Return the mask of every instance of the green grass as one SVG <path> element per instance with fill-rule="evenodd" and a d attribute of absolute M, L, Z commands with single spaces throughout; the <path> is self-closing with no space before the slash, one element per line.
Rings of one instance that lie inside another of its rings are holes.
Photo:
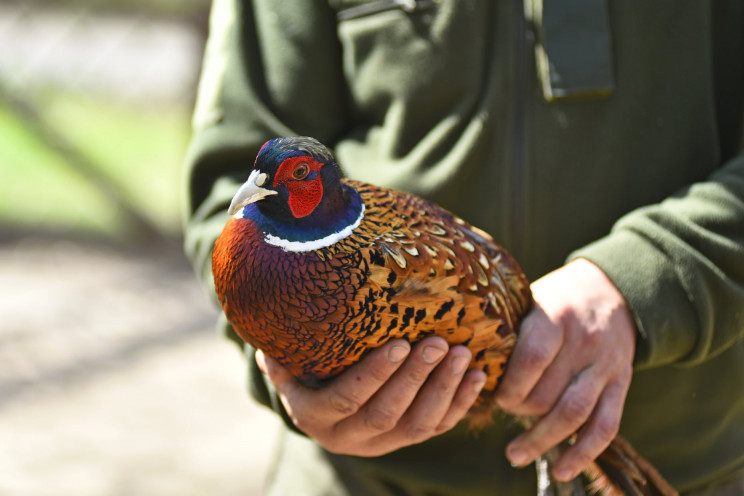
<path fill-rule="evenodd" d="M 189 112 L 186 104 L 178 108 L 135 105 L 89 96 L 51 93 L 38 96 L 35 104 L 43 110 L 43 119 L 75 146 L 98 167 L 101 173 L 115 182 L 124 193 L 125 201 L 165 232 L 172 236 L 179 232 L 179 212 L 182 159 L 188 139 Z M 0 106 L 0 208 L 0 223 L 34 230 L 79 231 L 119 238 L 127 235 L 121 213 L 114 202 L 68 165 L 17 119 L 7 107 Z"/>

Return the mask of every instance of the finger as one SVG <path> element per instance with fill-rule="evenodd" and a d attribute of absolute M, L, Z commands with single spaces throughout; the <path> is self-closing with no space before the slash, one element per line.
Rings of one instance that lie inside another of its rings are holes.
<path fill-rule="evenodd" d="M 478 396 L 481 392 L 486 382 L 486 374 L 480 370 L 471 370 L 466 373 L 460 384 L 449 409 L 437 428 L 435 433 L 440 434 L 450 430 L 462 420 L 473 405 Z"/>
<path fill-rule="evenodd" d="M 355 414 L 390 378 L 403 363 L 404 359 L 410 354 L 411 346 L 407 341 L 396 339 L 371 352 L 369 355 L 336 378 L 326 390 L 325 400 L 328 407 L 326 413 L 329 419 L 335 422 Z"/>
<path fill-rule="evenodd" d="M 410 351 L 410 344 L 403 340 L 394 340 L 373 351 L 366 357 L 333 380 L 325 389 L 317 390 L 310 389 L 302 385 L 275 361 L 263 356 L 256 358 L 262 360 L 281 400 L 287 413 L 298 429 L 310 436 L 320 440 L 332 432 L 339 421 L 355 414 L 359 409 L 396 370 Z M 335 441 L 342 444 L 349 440 L 344 437 L 336 437 Z"/>
<path fill-rule="evenodd" d="M 554 474 L 557 479 L 563 481 L 571 480 L 581 472 L 607 448 L 618 434 L 624 403 L 629 387 L 629 381 L 621 380 L 610 385 L 602 392 L 595 411 L 589 421 L 578 434 L 576 443 L 566 450 L 555 464 L 554 469 Z"/>
<path fill-rule="evenodd" d="M 254 354 L 254 358 L 259 369 L 264 375 L 267 375 L 266 357 L 262 350 L 257 350 Z"/>
<path fill-rule="evenodd" d="M 510 443 L 507 449 L 507 456 L 514 465 L 523 466 L 530 463 L 538 456 L 565 440 L 577 431 L 587 420 L 594 410 L 606 381 L 596 376 L 594 368 L 588 368 L 581 373 L 574 382 L 569 385 L 554 408 L 544 417 L 536 422 L 532 428 Z"/>
<path fill-rule="evenodd" d="M 255 359 L 260 370 L 267 376 L 274 386 L 275 390 L 287 413 L 290 418 L 300 430 L 312 435 L 313 429 L 308 427 L 313 425 L 313 421 L 303 412 L 314 412 L 312 391 L 304 386 L 273 358 L 267 356 L 260 349 L 255 352 Z"/>
<path fill-rule="evenodd" d="M 545 371 L 523 402 L 513 407 L 509 413 L 522 416 L 544 416 L 553 408 L 568 385 L 576 379 L 581 370 L 576 370 L 577 364 L 577 354 L 568 349 L 564 348 Z"/>
<path fill-rule="evenodd" d="M 282 383 L 293 380 L 294 378 L 291 374 L 274 359 L 269 357 L 261 350 L 257 350 L 255 354 L 255 359 L 259 368 L 264 374 L 268 376 L 271 381 L 275 386 Z"/>
<path fill-rule="evenodd" d="M 395 374 L 377 392 L 367 403 L 359 415 L 341 422 L 337 427 L 337 432 L 351 431 L 360 435 L 385 433 L 393 429 L 411 404 L 431 372 L 444 357 L 448 350 L 447 342 L 439 337 L 430 337 L 423 340 L 414 347 L 409 357 Z"/>
<path fill-rule="evenodd" d="M 509 413 L 518 413 L 511 411 L 526 399 L 545 371 L 557 356 L 563 342 L 563 336 L 560 327 L 549 319 L 541 307 L 537 306 L 524 320 L 520 328 L 520 336 L 508 364 L 507 369 L 496 393 L 497 403 L 501 409 Z"/>
<path fill-rule="evenodd" d="M 404 439 L 411 443 L 421 442 L 433 436 L 451 406 L 456 393 L 473 355 L 466 346 L 456 346 L 449 350 L 446 356 L 432 373 L 399 423 Z"/>

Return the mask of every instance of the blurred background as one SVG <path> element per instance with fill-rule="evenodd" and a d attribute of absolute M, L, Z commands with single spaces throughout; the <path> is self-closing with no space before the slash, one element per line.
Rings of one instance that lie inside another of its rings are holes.
<path fill-rule="evenodd" d="M 183 159 L 189 136 L 189 123 L 208 25 L 209 0 L 0 0 L 0 495 L 258 495 L 275 440 L 276 420 L 247 397 L 241 353 L 214 333 L 215 312 L 181 253 L 180 198 Z"/>

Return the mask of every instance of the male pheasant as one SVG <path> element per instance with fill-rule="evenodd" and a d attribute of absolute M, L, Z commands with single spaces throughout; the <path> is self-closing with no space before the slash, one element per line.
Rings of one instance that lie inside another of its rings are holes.
<path fill-rule="evenodd" d="M 212 260 L 216 291 L 226 316 L 242 339 L 282 363 L 295 377 L 316 388 L 362 358 L 366 352 L 396 337 L 414 342 L 432 334 L 443 337 L 450 345 L 467 345 L 473 353 L 470 369 L 482 369 L 487 375 L 487 382 L 468 416 L 473 426 L 479 429 L 491 420 L 494 409 L 494 393 L 516 339 L 520 320 L 531 307 L 529 283 L 516 261 L 488 235 L 451 213 L 414 195 L 344 178 L 330 151 L 316 140 L 305 136 L 273 139 L 261 148 L 247 182 L 239 189 L 229 208 L 230 217 L 215 245 Z M 586 474 L 603 494 L 676 494 L 661 476 L 626 443 L 618 437 Z M 557 494 L 584 494 L 583 486 L 556 484 Z"/>

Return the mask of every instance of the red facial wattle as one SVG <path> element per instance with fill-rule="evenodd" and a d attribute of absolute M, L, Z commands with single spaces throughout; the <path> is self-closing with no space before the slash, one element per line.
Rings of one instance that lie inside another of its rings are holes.
<path fill-rule="evenodd" d="M 323 195 L 323 186 L 320 174 L 320 169 L 325 164 L 315 161 L 311 156 L 299 156 L 289 158 L 282 163 L 276 172 L 273 183 L 274 188 L 283 184 L 289 192 L 288 204 L 292 213 L 295 218 L 301 218 L 310 215 L 321 202 Z M 300 164 L 306 164 L 309 170 L 306 176 L 302 179 L 297 179 L 294 174 Z"/>

